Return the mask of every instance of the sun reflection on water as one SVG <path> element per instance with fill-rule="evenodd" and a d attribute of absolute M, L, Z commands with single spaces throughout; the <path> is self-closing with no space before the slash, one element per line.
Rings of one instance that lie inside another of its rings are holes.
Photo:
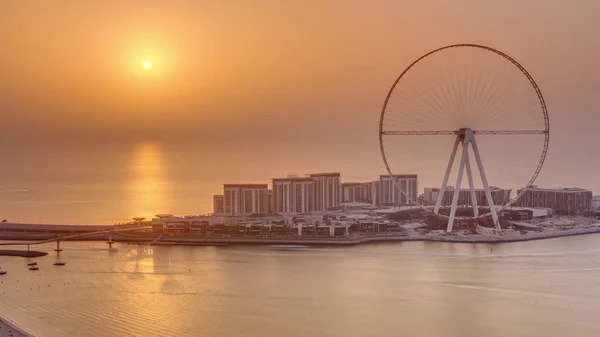
<path fill-rule="evenodd" d="M 128 209 L 130 216 L 143 216 L 150 219 L 154 214 L 168 212 L 171 208 L 171 196 L 172 192 L 170 187 L 167 167 L 165 166 L 162 149 L 160 145 L 155 143 L 141 143 L 136 145 L 130 166 L 129 195 L 130 205 Z"/>

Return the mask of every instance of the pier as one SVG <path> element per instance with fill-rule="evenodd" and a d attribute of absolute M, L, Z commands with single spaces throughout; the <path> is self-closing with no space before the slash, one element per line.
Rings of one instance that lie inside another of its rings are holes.
<path fill-rule="evenodd" d="M 108 238 L 109 250 L 115 242 L 112 239 L 112 234 L 117 233 L 132 232 L 141 231 L 152 227 L 136 227 L 134 228 L 119 228 L 107 229 L 98 231 L 86 232 L 75 234 L 61 236 L 49 239 L 45 239 L 34 241 L 14 242 L 4 243 L 0 243 L 0 246 L 27 246 L 27 251 L 30 251 L 30 245 L 38 245 L 47 243 L 56 242 L 56 247 L 54 250 L 59 254 L 62 250 L 60 245 L 61 241 L 83 239 L 87 237 L 90 237 L 108 234 Z M 15 238 L 10 238 L 13 240 L 19 240 L 19 236 L 15 236 Z M 21 237 L 25 236 L 26 238 L 27 231 L 24 231 Z"/>

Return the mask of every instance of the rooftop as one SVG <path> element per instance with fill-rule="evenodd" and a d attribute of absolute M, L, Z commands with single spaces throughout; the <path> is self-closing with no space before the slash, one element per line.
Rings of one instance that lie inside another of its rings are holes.
<path fill-rule="evenodd" d="M 287 177 L 285 178 L 272 178 L 273 181 L 294 181 L 305 182 L 309 182 L 314 181 L 314 179 L 310 177 Z"/>
<path fill-rule="evenodd" d="M 308 174 L 308 176 L 313 177 L 325 176 L 334 177 L 338 177 L 342 174 L 338 172 L 337 173 L 333 172 L 335 173 L 318 173 Z"/>
<path fill-rule="evenodd" d="M 393 177 L 398 178 L 417 178 L 417 174 L 394 174 Z M 388 174 L 380 174 L 380 177 L 390 177 L 390 175 Z"/>
<path fill-rule="evenodd" d="M 501 190 L 510 191 L 510 189 L 505 189 L 494 186 L 490 186 L 490 191 L 496 191 Z M 425 190 L 431 190 L 431 192 L 439 192 L 440 188 L 434 188 L 428 187 L 430 188 L 425 188 Z M 447 186 L 446 189 L 446 191 L 453 191 L 455 187 L 451 186 Z M 468 188 L 461 188 L 460 191 L 470 191 L 470 189 Z M 476 188 L 473 190 L 478 191 L 484 191 L 484 189 L 482 188 Z"/>
<path fill-rule="evenodd" d="M 268 184 L 223 184 L 223 187 L 226 188 L 263 188 L 267 189 L 268 188 Z"/>
<path fill-rule="evenodd" d="M 584 189 L 576 187 L 562 188 L 541 188 L 537 186 L 534 185 L 534 186 L 523 188 L 524 189 L 537 191 L 558 192 L 572 192 L 570 193 L 577 192 L 590 192 L 591 194 L 591 191 Z"/>

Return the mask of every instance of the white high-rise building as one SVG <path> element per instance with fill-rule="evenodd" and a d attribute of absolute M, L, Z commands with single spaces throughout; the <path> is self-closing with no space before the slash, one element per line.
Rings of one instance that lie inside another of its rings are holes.
<path fill-rule="evenodd" d="M 274 178 L 272 187 L 273 199 L 273 211 L 279 213 L 303 213 L 312 212 L 315 208 L 315 180 L 309 177 L 289 177 L 287 178 Z"/>
<path fill-rule="evenodd" d="M 233 215 L 267 214 L 269 210 L 268 203 L 268 184 L 224 184 L 224 203 L 223 201 L 224 214 Z"/>
<path fill-rule="evenodd" d="M 403 175 L 380 175 L 379 188 L 380 196 L 379 201 L 381 206 L 397 206 L 410 204 L 407 196 L 416 202 L 417 196 L 417 174 L 405 174 Z"/>
<path fill-rule="evenodd" d="M 376 206 L 382 205 L 381 204 L 381 196 L 380 189 L 381 185 L 380 181 L 374 181 L 367 183 L 368 185 L 368 192 L 370 197 L 368 198 L 368 202 Z"/>
<path fill-rule="evenodd" d="M 600 212 L 600 195 L 597 195 L 592 197 L 592 210 L 598 212 Z"/>
<path fill-rule="evenodd" d="M 349 182 L 341 183 L 342 193 L 341 191 L 342 197 L 342 202 L 364 202 L 365 196 L 364 190 L 365 188 L 363 183 Z"/>
<path fill-rule="evenodd" d="M 311 174 L 308 176 L 315 181 L 315 210 L 319 211 L 323 210 L 327 210 L 331 208 L 340 206 L 342 198 L 341 196 L 340 173 L 320 173 L 318 174 Z"/>
<path fill-rule="evenodd" d="M 216 215 L 225 213 L 224 212 L 224 195 L 214 195 L 213 198 L 213 214 L 217 214 Z"/>

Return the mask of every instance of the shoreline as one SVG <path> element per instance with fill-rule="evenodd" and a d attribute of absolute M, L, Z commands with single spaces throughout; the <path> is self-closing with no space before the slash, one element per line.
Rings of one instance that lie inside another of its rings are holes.
<path fill-rule="evenodd" d="M 34 337 L 36 336 L 27 331 L 19 326 L 15 323 L 0 314 L 0 337 Z"/>
<path fill-rule="evenodd" d="M 155 241 L 158 237 L 144 237 L 136 238 L 121 236 L 113 233 L 113 241 L 118 242 L 136 244 L 163 246 L 216 246 L 239 245 L 293 245 L 322 246 L 350 246 L 369 243 L 414 241 L 456 243 L 492 243 L 496 244 L 548 239 L 571 236 L 600 233 L 600 227 L 596 227 L 538 232 L 532 232 L 524 234 L 507 233 L 501 236 L 476 234 L 464 235 L 434 233 L 430 234 L 414 234 L 410 235 L 382 234 L 367 235 L 333 238 L 327 237 L 321 238 L 297 237 L 266 238 L 262 237 L 205 237 L 183 236 L 170 236 L 164 237 L 159 241 Z M 23 241 L 41 240 L 45 239 L 37 235 L 24 235 L 20 233 L 12 233 L 8 235 L 0 232 L 0 240 Z M 72 239 L 64 241 L 104 241 L 103 238 L 88 238 L 83 240 Z M 15 246 L 21 243 L 15 242 Z"/>

